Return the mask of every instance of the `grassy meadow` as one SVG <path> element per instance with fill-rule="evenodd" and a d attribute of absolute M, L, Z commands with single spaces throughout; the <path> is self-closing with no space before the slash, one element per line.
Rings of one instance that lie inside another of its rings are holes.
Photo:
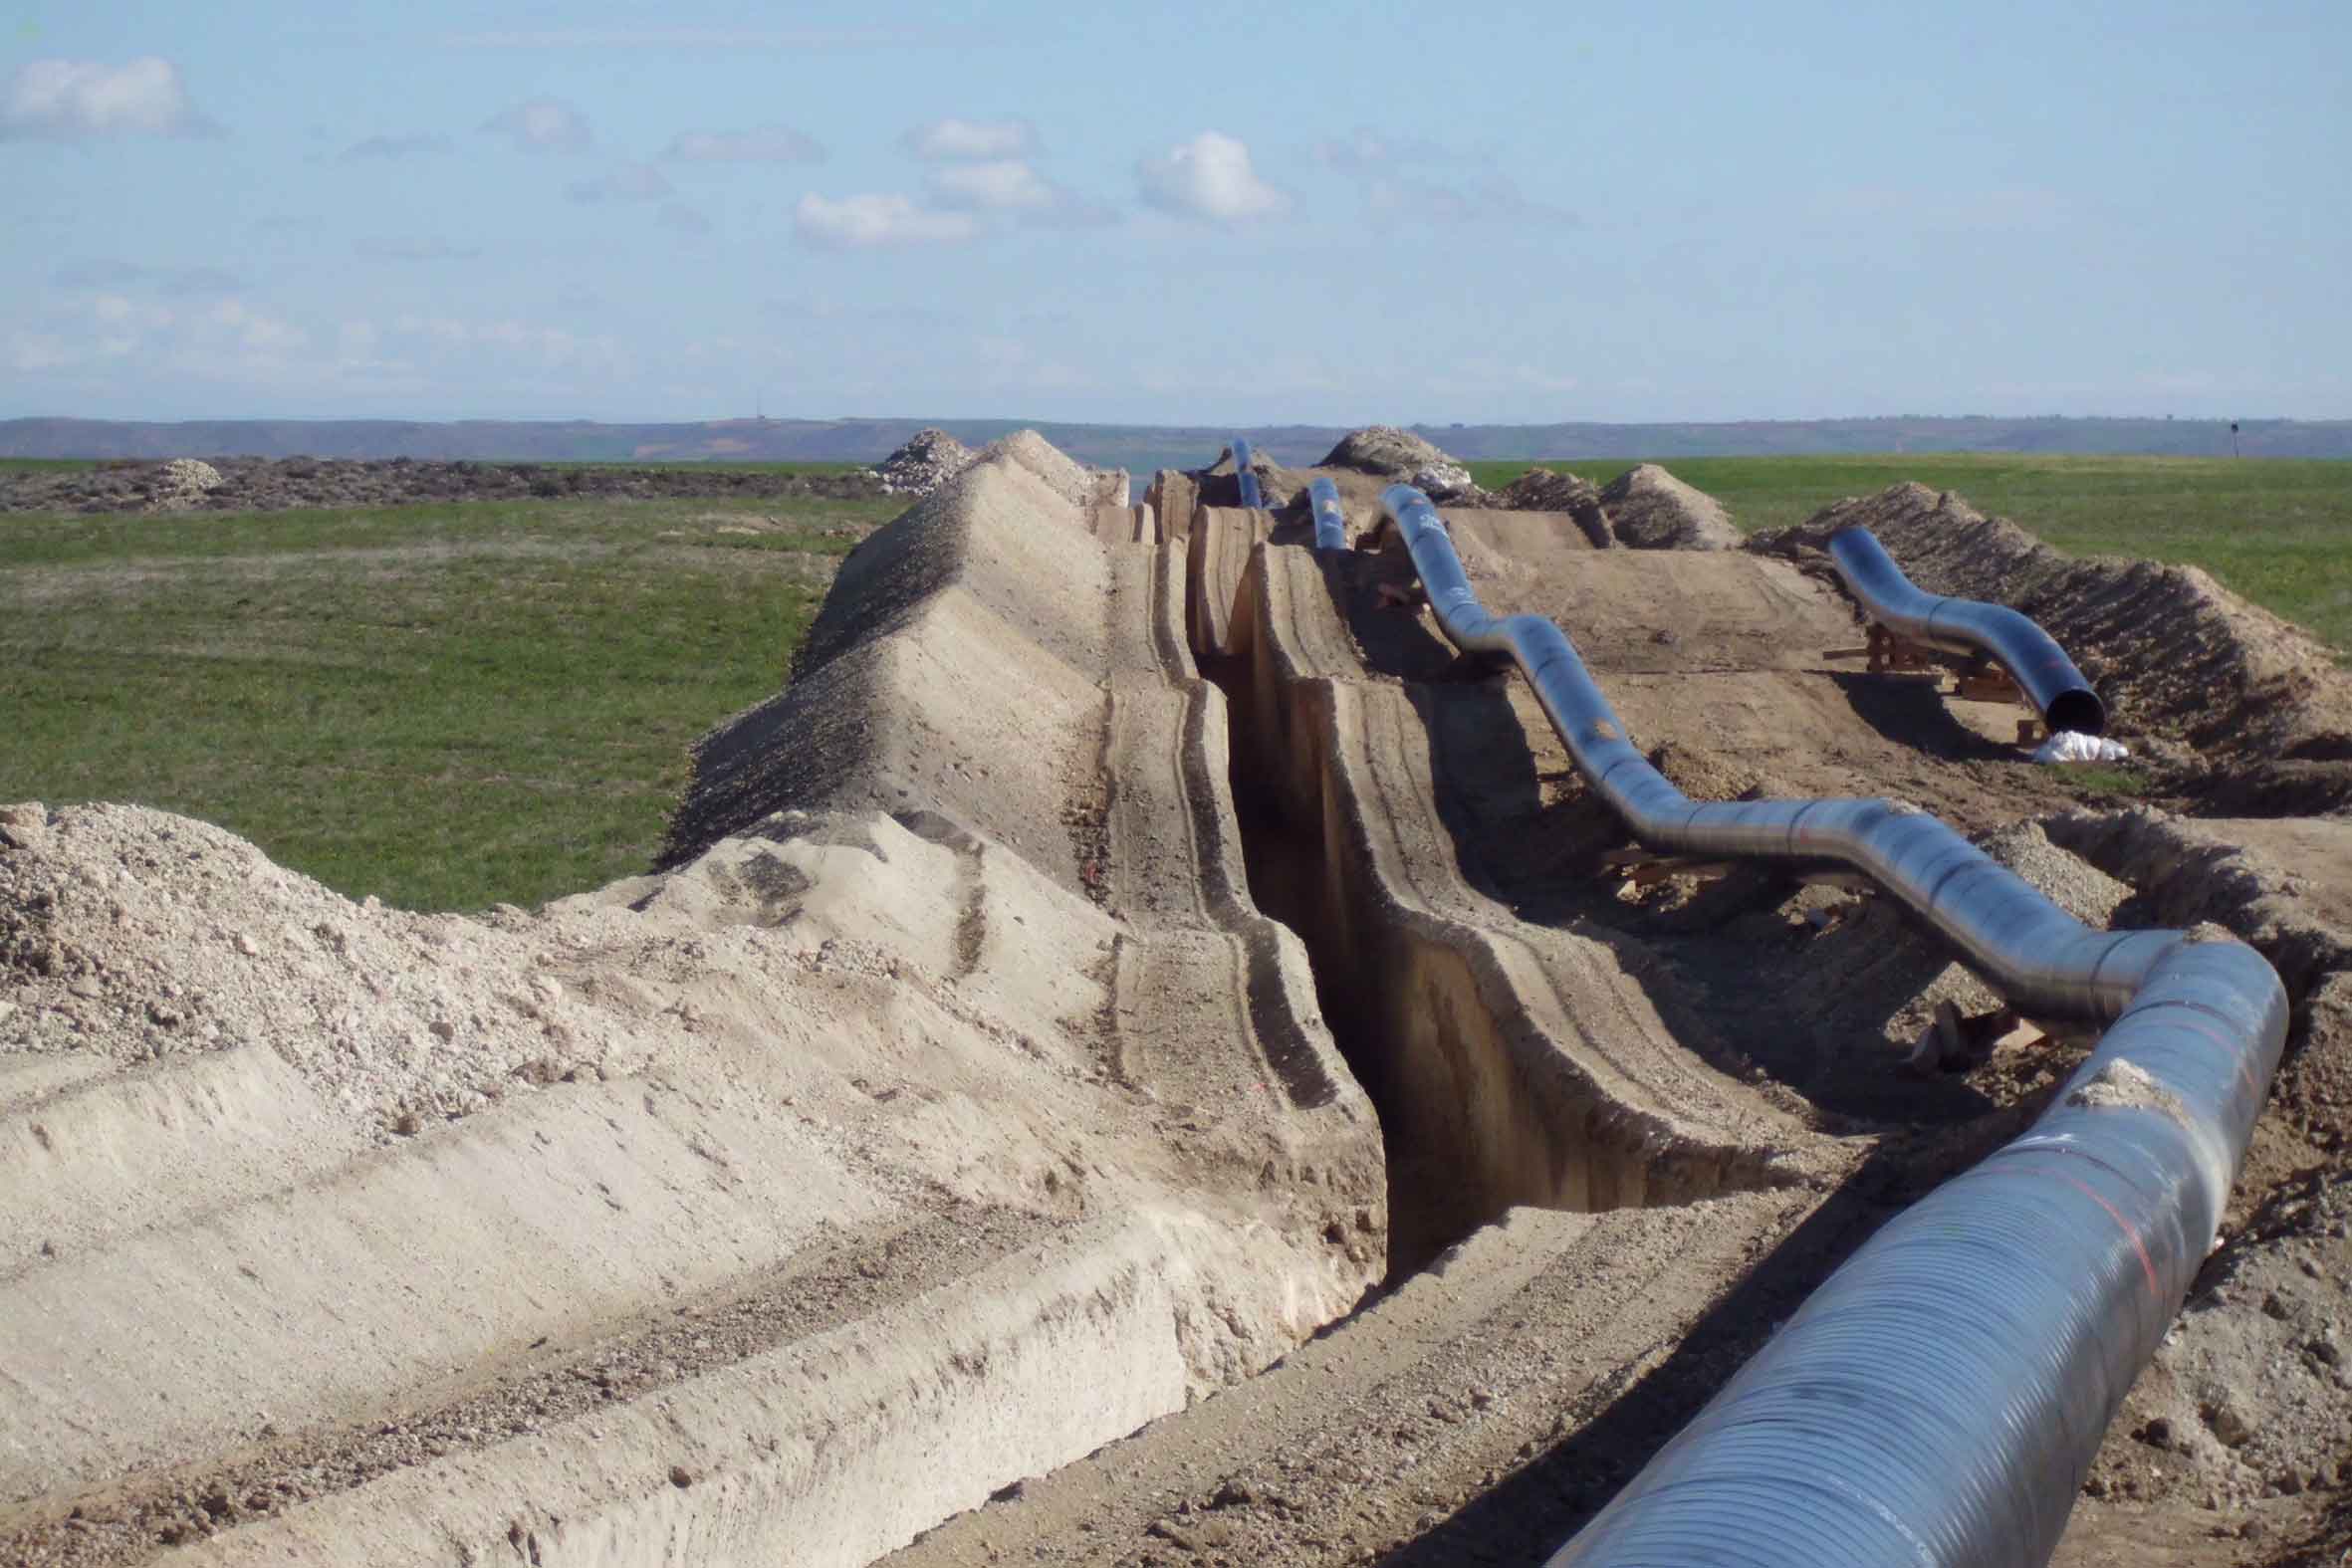
<path fill-rule="evenodd" d="M 1741 528 L 1751 532 L 1797 523 L 1834 499 L 1871 493 L 1908 479 L 1958 493 L 1980 511 L 2008 517 L 2060 549 L 2083 555 L 2120 555 L 2204 566 L 2231 588 L 2329 639 L 2340 652 L 2352 654 L 2352 462 L 1999 454 L 1929 454 L 1782 458 L 1677 459 L 1664 466 L 1723 503 Z M 1568 461 L 1541 464 L 1606 483 L 1634 465 L 1630 461 Z M 1497 489 L 1527 469 L 1525 461 L 1469 464 L 1480 484 Z"/>
<path fill-rule="evenodd" d="M 645 869 L 685 773 L 687 745 L 713 722 L 775 691 L 840 555 L 900 507 L 890 501 L 544 500 L 261 514 L 0 518 L 0 800 L 132 800 L 214 820 L 257 842 L 275 858 L 347 893 L 411 908 L 475 908 L 502 901 L 528 904 Z"/>

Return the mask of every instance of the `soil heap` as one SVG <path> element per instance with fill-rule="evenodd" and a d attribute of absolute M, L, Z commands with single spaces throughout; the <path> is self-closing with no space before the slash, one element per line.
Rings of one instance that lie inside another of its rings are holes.
<path fill-rule="evenodd" d="M 920 431 L 874 468 L 888 493 L 921 497 L 927 496 L 975 462 L 976 454 L 942 429 L 928 428 Z"/>
<path fill-rule="evenodd" d="M 1618 544 L 1639 549 L 1727 550 L 1740 548 L 1744 539 L 1719 502 L 1656 465 L 1644 463 L 1624 473 L 1599 492 Z"/>
<path fill-rule="evenodd" d="M 1580 476 L 1534 466 L 1494 497 L 1496 507 L 1506 510 L 1562 513 L 1572 516 L 1595 548 L 1606 548 L 1614 543 L 1614 536 L 1604 508 L 1599 487 Z"/>
<path fill-rule="evenodd" d="M 1476 484 L 1467 468 L 1428 440 L 1397 427 L 1373 426 L 1352 431 L 1338 441 L 1318 466 L 1355 471 L 1415 485 L 1434 503 L 1454 506 L 1491 504 L 1492 498 Z"/>

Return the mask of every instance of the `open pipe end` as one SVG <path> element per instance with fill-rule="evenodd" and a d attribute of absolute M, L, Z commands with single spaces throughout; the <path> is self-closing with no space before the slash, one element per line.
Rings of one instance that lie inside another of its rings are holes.
<path fill-rule="evenodd" d="M 2091 736 L 2102 735 L 2106 721 L 2106 714 L 2103 702 L 2094 692 L 2086 688 L 2071 688 L 2060 693 L 2050 701 L 2045 711 L 2045 719 L 2051 732 L 2071 731 Z"/>

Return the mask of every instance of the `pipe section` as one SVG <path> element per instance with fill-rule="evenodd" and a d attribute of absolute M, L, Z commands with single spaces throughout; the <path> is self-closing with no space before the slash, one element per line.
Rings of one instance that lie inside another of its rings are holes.
<path fill-rule="evenodd" d="M 1349 549 L 1344 512 L 1335 482 L 1326 476 L 1317 476 L 1310 481 L 1308 488 L 1309 506 L 1314 528 L 1314 549 L 1318 552 L 1345 551 Z"/>
<path fill-rule="evenodd" d="M 1881 799 L 1694 803 L 1641 758 L 1564 633 L 1539 615 L 1491 616 L 1472 592 L 1443 523 L 1420 491 L 1400 484 L 1383 495 L 1446 635 L 1463 651 L 1510 656 L 1520 666 L 1583 776 L 1650 846 L 1680 852 L 1840 861 L 1865 871 L 1941 931 L 2025 1010 L 2114 1020 L 2056 1102 L 2021 1136 L 1898 1217 L 1851 1256 L 1689 1426 L 1551 1563 L 1583 1568 L 1702 1562 L 1773 1565 L 2001 1565 L 2046 1562 L 2111 1416 L 2159 1342 L 2210 1247 L 2284 1040 L 2288 1002 L 2276 975 L 2249 947 L 2171 932 L 2093 933 L 1935 818 Z"/>
<path fill-rule="evenodd" d="M 1246 439 L 1237 436 L 1230 443 L 1240 494 L 1241 507 L 1254 510 L 1263 509 L 1264 503 L 1260 483 L 1253 466 L 1254 460 L 1251 448 Z"/>
<path fill-rule="evenodd" d="M 2060 646 L 2032 620 L 2008 606 L 1928 594 L 1910 581 L 1868 529 L 1856 526 L 1840 530 L 1829 540 L 1828 553 L 1844 584 L 1871 617 L 1901 637 L 1950 653 L 1991 657 L 2007 669 L 2052 732 L 2070 730 L 2093 736 L 2103 733 L 2106 717 L 2103 702 Z"/>

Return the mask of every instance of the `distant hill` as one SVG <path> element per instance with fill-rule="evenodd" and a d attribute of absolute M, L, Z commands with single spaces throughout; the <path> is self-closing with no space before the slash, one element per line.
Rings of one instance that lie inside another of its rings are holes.
<path fill-rule="evenodd" d="M 156 458 L 222 455 L 560 461 L 877 461 L 929 424 L 975 446 L 1031 423 L 1019 420 L 895 419 L 790 420 L 760 419 L 650 424 L 509 421 L 442 422 L 254 420 L 169 423 L 30 418 L 0 421 L 0 458 Z M 1459 459 L 1653 458 L 1855 453 L 2031 452 L 2122 455 L 2227 456 L 2233 449 L 2227 421 L 2099 418 L 1894 418 L 1707 423 L 1412 426 Z M 1098 425 L 1034 421 L 1045 437 L 1083 462 L 1137 471 L 1206 465 L 1234 432 L 1225 427 Z M 2238 448 L 2248 457 L 2352 458 L 2352 421 L 2242 421 Z M 1244 427 L 1260 452 L 1288 465 L 1315 461 L 1345 432 L 1338 426 Z"/>

